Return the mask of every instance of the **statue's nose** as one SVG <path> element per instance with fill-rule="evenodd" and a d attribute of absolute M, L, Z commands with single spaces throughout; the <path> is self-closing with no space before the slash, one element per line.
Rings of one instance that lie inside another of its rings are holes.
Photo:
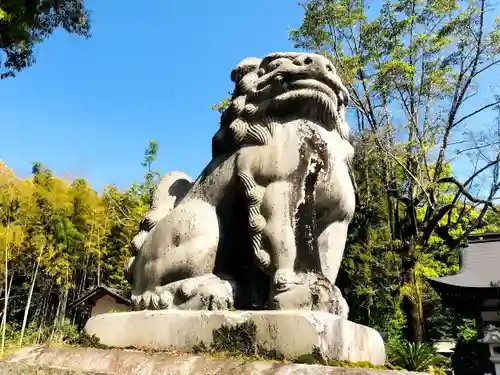
<path fill-rule="evenodd" d="M 310 66 L 317 69 L 321 71 L 334 73 L 336 72 L 335 68 L 327 59 L 322 56 L 318 55 L 303 55 L 297 57 L 293 60 L 293 64 L 299 66 Z"/>

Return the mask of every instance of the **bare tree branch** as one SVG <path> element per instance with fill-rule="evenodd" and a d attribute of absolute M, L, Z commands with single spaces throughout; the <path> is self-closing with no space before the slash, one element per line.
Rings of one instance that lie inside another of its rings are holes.
<path fill-rule="evenodd" d="M 480 174 L 489 168 L 499 163 L 500 163 L 500 152 L 496 159 L 487 164 L 475 172 L 463 183 L 463 187 L 465 188 Z M 462 193 L 461 191 L 460 191 L 456 193 L 452 202 L 453 204 L 457 204 L 456 203 Z"/>
<path fill-rule="evenodd" d="M 472 196 L 464 185 L 454 177 L 445 177 L 438 180 L 437 183 L 451 183 L 455 185 L 460 191 L 462 195 L 463 195 L 472 202 L 474 203 L 478 203 L 483 204 L 491 208 L 494 212 L 499 212 L 496 208 L 491 201 L 485 200 Z"/>
<path fill-rule="evenodd" d="M 490 103 L 467 115 L 463 117 L 457 121 L 452 125 L 454 127 L 458 125 L 469 118 L 474 116 L 487 109 L 495 106 L 496 105 L 500 104 L 500 100 L 497 100 L 497 101 Z"/>
<path fill-rule="evenodd" d="M 421 244 L 426 244 L 430 237 L 433 232 L 438 225 L 440 220 L 452 209 L 456 206 L 453 204 L 449 204 L 440 208 L 428 222 L 421 239 Z"/>
<path fill-rule="evenodd" d="M 477 71 L 474 75 L 474 77 L 475 77 L 481 73 L 485 71 L 495 65 L 499 63 L 500 63 L 500 60 L 497 60 L 483 67 Z"/>
<path fill-rule="evenodd" d="M 399 159 L 383 146 L 376 134 L 375 135 L 375 140 L 377 144 L 380 148 L 383 151 L 388 155 L 402 167 L 405 171 L 421 189 L 423 194 L 426 196 L 428 203 L 431 208 L 433 208 L 433 206 L 431 198 L 426 190 L 416 176 L 410 171 L 408 169 L 403 162 L 402 163 Z"/>

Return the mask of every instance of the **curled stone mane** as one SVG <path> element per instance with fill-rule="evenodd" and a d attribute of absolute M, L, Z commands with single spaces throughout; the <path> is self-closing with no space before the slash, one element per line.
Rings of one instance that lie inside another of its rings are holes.
<path fill-rule="evenodd" d="M 267 145 L 275 133 L 276 127 L 292 120 L 308 120 L 321 126 L 328 131 L 335 132 L 344 140 L 348 140 L 349 130 L 345 117 L 349 94 L 336 72 L 335 67 L 323 56 L 304 53 L 274 53 L 262 58 L 247 58 L 237 65 L 231 73 L 231 80 L 236 84 L 229 107 L 221 115 L 221 127 L 212 139 L 212 152 L 214 157 L 235 152 L 244 146 Z M 237 176 L 243 188 L 247 199 L 250 229 L 252 236 L 252 248 L 258 264 L 265 271 L 271 263 L 269 254 L 261 248 L 262 233 L 266 225 L 266 220 L 260 213 L 260 207 L 264 196 L 265 188 L 258 185 L 252 175 L 246 171 L 238 171 Z M 320 59 L 320 64 L 314 64 Z"/>

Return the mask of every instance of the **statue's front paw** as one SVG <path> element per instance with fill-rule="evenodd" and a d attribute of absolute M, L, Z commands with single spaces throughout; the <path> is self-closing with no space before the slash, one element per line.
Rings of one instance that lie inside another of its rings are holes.
<path fill-rule="evenodd" d="M 234 304 L 235 286 L 227 280 L 216 279 L 218 280 L 211 280 L 205 284 L 199 285 L 195 288 L 189 290 L 189 294 L 186 298 L 186 302 L 178 307 L 182 309 L 207 310 L 229 310 L 233 308 Z"/>
<path fill-rule="evenodd" d="M 312 309 L 318 311 L 325 311 L 339 316 L 345 319 L 348 317 L 349 307 L 341 292 L 337 286 L 333 285 L 325 278 L 319 278 L 311 284 L 310 289 L 312 301 Z"/>
<path fill-rule="evenodd" d="M 349 307 L 347 302 L 343 296 L 340 290 L 337 286 L 334 286 L 336 295 L 335 298 L 336 302 L 334 306 L 334 311 L 331 313 L 333 313 L 340 316 L 345 319 L 348 319 Z"/>
<path fill-rule="evenodd" d="M 176 290 L 174 293 L 176 307 L 183 310 L 230 310 L 234 305 L 234 301 L 237 287 L 235 283 L 227 278 L 211 274 L 207 274 L 177 282 L 175 286 Z"/>
<path fill-rule="evenodd" d="M 156 288 L 158 289 L 154 291 L 146 291 L 140 294 L 132 294 L 131 298 L 132 306 L 134 310 L 157 310 L 168 309 L 172 307 L 173 301 L 173 297 L 170 291 L 164 289 L 160 289 Z"/>
<path fill-rule="evenodd" d="M 228 291 L 222 290 L 218 288 L 209 288 L 206 290 L 202 290 L 198 293 L 200 300 L 201 304 L 200 308 L 206 310 L 229 310 L 233 308 L 234 304 L 232 293 Z"/>
<path fill-rule="evenodd" d="M 273 279 L 271 298 L 268 307 L 272 310 L 307 310 L 327 312 L 337 315 L 347 319 L 348 311 L 348 306 L 339 289 L 326 278 L 322 275 L 312 273 L 304 274 L 294 274 L 285 270 L 278 271 Z"/>

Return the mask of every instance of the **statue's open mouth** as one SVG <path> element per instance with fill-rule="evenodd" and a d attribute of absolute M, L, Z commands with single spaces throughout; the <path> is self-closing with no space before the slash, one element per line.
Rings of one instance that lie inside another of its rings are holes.
<path fill-rule="evenodd" d="M 326 84 L 316 79 L 308 78 L 290 79 L 291 77 L 284 76 L 278 75 L 276 79 L 281 85 L 283 92 L 306 89 L 316 91 L 325 94 L 329 99 L 333 101 L 337 104 L 338 98 L 333 89 Z"/>

